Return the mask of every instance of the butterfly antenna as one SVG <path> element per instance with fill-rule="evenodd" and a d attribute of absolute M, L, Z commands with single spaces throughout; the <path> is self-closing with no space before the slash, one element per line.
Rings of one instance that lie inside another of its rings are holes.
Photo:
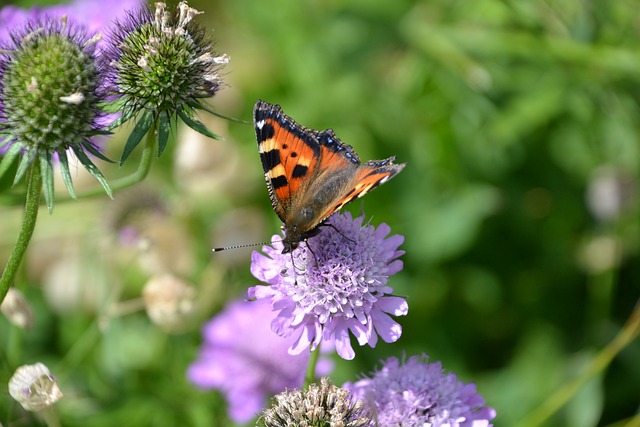
<path fill-rule="evenodd" d="M 251 247 L 267 245 L 271 243 L 272 242 L 261 242 L 263 243 L 258 243 L 246 244 L 223 247 L 213 248 L 212 251 L 215 252 L 219 252 L 227 250 L 244 248 Z"/>

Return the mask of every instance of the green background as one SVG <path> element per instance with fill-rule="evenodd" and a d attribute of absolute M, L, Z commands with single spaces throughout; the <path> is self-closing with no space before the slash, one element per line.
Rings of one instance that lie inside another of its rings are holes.
<path fill-rule="evenodd" d="M 217 39 L 216 49 L 232 58 L 223 71 L 226 85 L 210 103 L 217 111 L 249 121 L 256 99 L 278 104 L 299 123 L 317 129 L 331 128 L 365 160 L 395 156 L 408 166 L 397 178 L 348 207 L 405 236 L 405 268 L 389 280 L 397 295 L 407 296 L 410 314 L 398 319 L 404 330 L 398 343 L 357 348 L 355 361 L 337 360 L 333 379 L 338 385 L 372 371 L 382 358 L 425 353 L 466 382 L 475 382 L 488 404 L 497 410 L 496 426 L 514 426 L 564 383 L 577 376 L 621 329 L 640 296 L 639 145 L 640 24 L 637 1 L 621 0 L 607 2 L 567 0 L 284 1 L 225 0 L 189 2 L 206 13 L 197 18 Z M 43 361 L 58 375 L 66 397 L 56 405 L 65 426 L 87 425 L 208 426 L 228 425 L 219 394 L 196 391 L 184 377 L 200 343 L 199 327 L 231 298 L 240 297 L 257 281 L 249 274 L 250 250 L 211 255 L 210 247 L 268 240 L 280 225 L 269 204 L 252 126 L 212 119 L 206 123 L 227 140 L 206 142 L 214 151 L 213 160 L 187 177 L 176 170 L 179 141 L 172 142 L 145 182 L 109 201 L 106 197 L 56 205 L 53 215 L 42 214 L 19 286 L 33 303 L 37 321 L 31 332 L 18 332 L 0 320 L 2 343 L 0 383 L 5 384 L 17 364 Z M 136 225 L 164 250 L 168 270 L 192 282 L 199 290 L 199 318 L 180 333 L 167 334 L 149 322 L 143 311 L 109 316 L 110 303 L 135 299 L 152 271 L 145 250 L 123 248 L 112 236 L 122 224 Z M 637 339 L 544 426 L 606 426 L 635 415 L 640 405 L 640 346 Z M 1 208 L 0 236 L 2 260 L 11 248 L 20 218 L 20 208 Z M 68 283 L 62 309 L 54 309 L 43 286 L 57 266 Z M 5 425 L 29 425 L 38 422 L 14 408 L 6 391 L 0 394 L 0 421 Z M 589 190 L 603 185 L 619 208 L 605 219 L 589 202 Z M 135 169 L 137 151 L 124 167 L 99 165 L 110 179 Z M 117 159 L 129 128 L 124 129 L 105 145 L 108 155 Z"/>

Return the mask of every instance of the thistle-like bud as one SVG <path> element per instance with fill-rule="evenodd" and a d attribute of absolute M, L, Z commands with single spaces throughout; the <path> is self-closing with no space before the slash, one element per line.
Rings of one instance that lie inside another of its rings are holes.
<path fill-rule="evenodd" d="M 79 161 L 102 185 L 107 193 L 112 194 L 102 174 L 89 158 L 87 152 L 108 161 L 98 150 L 92 141 L 92 137 L 105 133 L 101 124 L 105 115 L 100 106 L 104 99 L 103 71 L 95 53 L 96 38 L 88 35 L 84 29 L 63 18 L 39 21 L 13 33 L 6 49 L 0 50 L 0 146 L 6 146 L 6 153 L 0 164 L 0 177 L 18 159 L 18 164 L 14 182 L 18 182 L 34 162 L 39 162 L 46 202 L 51 212 L 53 205 L 53 162 L 58 159 L 64 183 L 70 194 L 75 197 L 67 156 L 71 151 Z"/>
<path fill-rule="evenodd" d="M 218 69 L 229 61 L 228 56 L 213 53 L 212 42 L 206 36 L 204 30 L 195 24 L 194 17 L 202 13 L 188 6 L 186 2 L 180 2 L 175 13 L 169 12 L 165 3 L 156 2 L 155 11 L 145 8 L 136 13 L 130 13 L 126 19 L 118 21 L 110 39 L 106 54 L 110 64 L 110 92 L 116 99 L 116 105 L 122 106 L 122 115 L 117 125 L 135 117 L 139 120 L 124 148 L 121 160 L 122 163 L 156 122 L 158 127 L 158 151 L 160 156 L 166 146 L 173 121 L 178 116 L 191 128 L 212 138 L 219 138 L 193 117 L 195 109 L 206 109 L 200 102 L 201 98 L 212 97 L 222 85 Z"/>
<path fill-rule="evenodd" d="M 9 381 L 8 387 L 10 395 L 21 404 L 24 409 L 30 411 L 38 411 L 49 407 L 62 397 L 63 395 L 58 386 L 56 380 L 45 365 L 41 363 L 37 363 L 33 365 L 24 365 L 18 368 Z"/>
<path fill-rule="evenodd" d="M 367 409 L 360 400 L 354 401 L 349 392 L 330 383 L 327 378 L 322 378 L 320 384 L 310 384 L 308 388 L 304 390 L 299 389 L 286 391 L 275 396 L 272 406 L 266 409 L 258 422 L 259 426 L 270 427 L 294 426 L 305 427 L 368 427 L 374 425 L 371 412 Z"/>

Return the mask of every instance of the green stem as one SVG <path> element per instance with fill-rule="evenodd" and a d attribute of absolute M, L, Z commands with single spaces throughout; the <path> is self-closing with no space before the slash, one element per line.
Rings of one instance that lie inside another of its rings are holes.
<path fill-rule="evenodd" d="M 45 422 L 48 427 L 60 427 L 61 425 L 59 417 L 54 407 L 48 407 L 38 412 Z"/>
<path fill-rule="evenodd" d="M 306 388 L 312 383 L 316 381 L 315 372 L 317 363 L 319 358 L 320 350 L 319 345 L 315 350 L 311 351 L 310 356 L 309 363 L 307 369 L 306 376 L 305 374 L 304 388 Z"/>
<path fill-rule="evenodd" d="M 541 425 L 562 407 L 593 377 L 604 370 L 618 354 L 623 349 L 635 339 L 640 333 L 640 301 L 638 301 L 634 310 L 627 322 L 618 334 L 594 359 L 586 368 L 581 375 L 559 389 L 537 408 L 524 419 L 518 426 L 523 427 L 531 427 Z"/>
<path fill-rule="evenodd" d="M 114 192 L 131 186 L 145 179 L 150 170 L 155 150 L 157 145 L 157 131 L 158 123 L 156 119 L 146 136 L 146 137 L 138 169 L 132 174 L 115 180 L 109 183 L 111 188 Z M 102 193 L 99 189 L 96 193 Z"/>
<path fill-rule="evenodd" d="M 3 301 L 9 289 L 13 283 L 17 272 L 31 239 L 35 226 L 39 209 L 40 196 L 42 188 L 42 177 L 40 171 L 40 165 L 39 161 L 34 161 L 32 165 L 27 186 L 27 192 L 25 202 L 25 208 L 22 226 L 16 243 L 1 277 L 0 278 L 0 303 Z"/>

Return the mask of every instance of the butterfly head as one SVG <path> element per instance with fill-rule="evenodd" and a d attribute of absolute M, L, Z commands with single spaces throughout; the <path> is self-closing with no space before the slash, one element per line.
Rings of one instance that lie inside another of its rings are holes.
<path fill-rule="evenodd" d="M 299 247 L 300 242 L 305 241 L 310 238 L 319 234 L 321 230 L 319 225 L 309 231 L 303 232 L 304 229 L 295 225 L 288 225 L 290 226 L 283 225 L 282 229 L 283 229 L 285 235 L 282 241 L 283 247 L 282 254 L 290 253 Z"/>
<path fill-rule="evenodd" d="M 283 243 L 282 241 L 284 247 L 281 254 L 285 254 L 293 252 L 295 249 L 299 247 L 299 242 L 295 241 L 289 241 L 283 240 Z"/>

